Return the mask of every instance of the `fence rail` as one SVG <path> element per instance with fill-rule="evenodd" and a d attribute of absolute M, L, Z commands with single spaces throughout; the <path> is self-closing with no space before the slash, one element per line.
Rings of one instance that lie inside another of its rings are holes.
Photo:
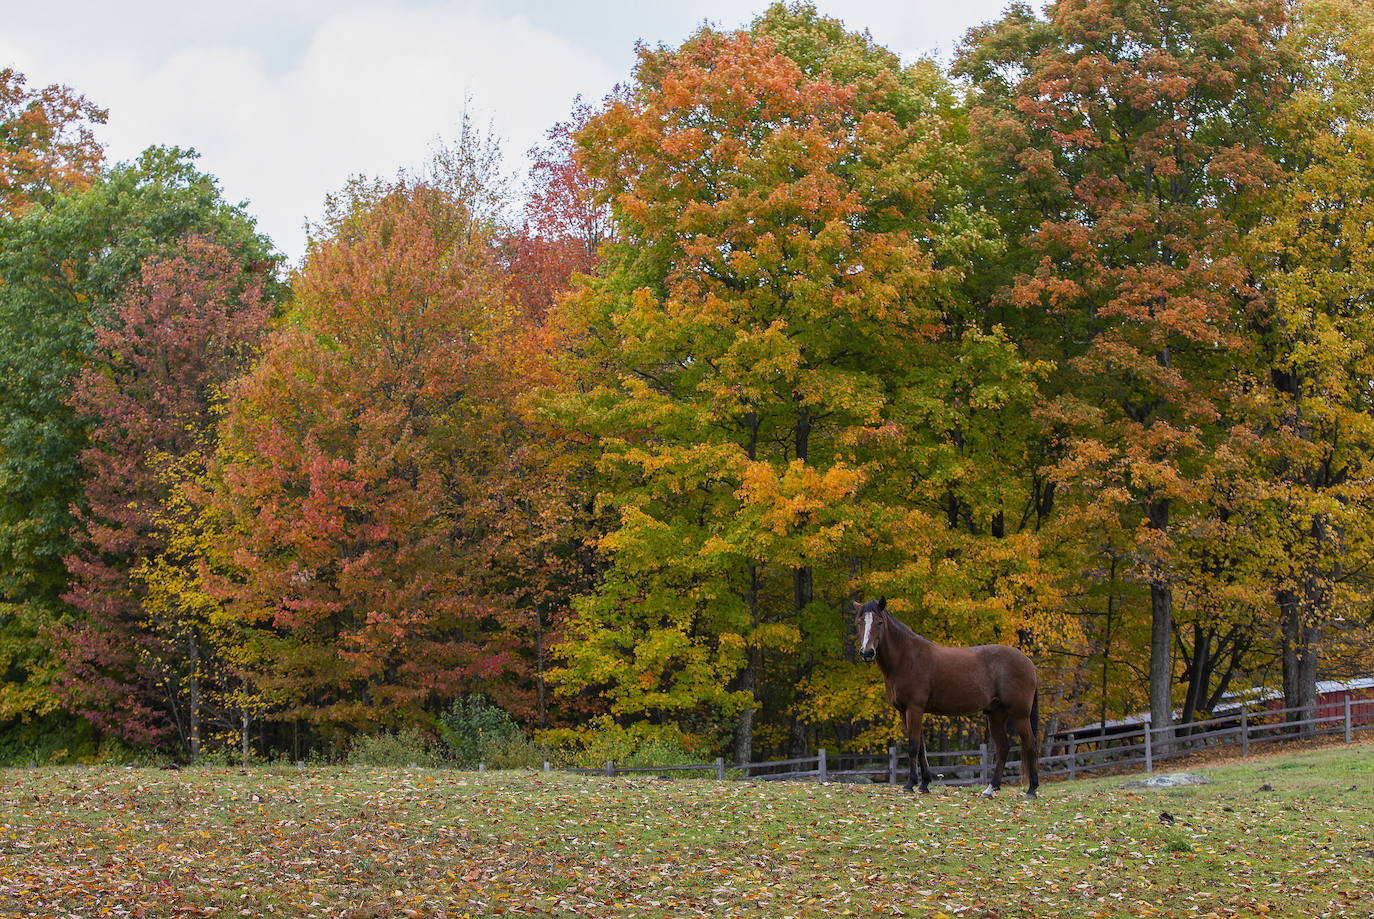
<path fill-rule="evenodd" d="M 1225 747 L 1238 748 L 1242 756 L 1249 756 L 1251 744 L 1289 741 L 1338 734 L 1349 744 L 1360 731 L 1374 730 L 1374 699 L 1346 700 L 1342 704 L 1318 706 L 1318 714 L 1300 719 L 1307 710 L 1297 708 L 1246 710 L 1183 724 L 1155 726 L 1147 718 L 1136 727 L 1093 735 L 1050 738 L 1042 747 L 1049 752 L 1039 759 L 1041 777 L 1061 776 L 1071 779 L 1093 772 L 1139 766 L 1150 772 L 1161 761 Z M 786 780 L 904 782 L 909 769 L 909 755 L 892 746 L 885 754 L 834 754 L 822 749 L 812 756 L 760 762 L 728 764 L 720 757 L 714 763 L 671 766 L 624 767 L 608 761 L 603 768 L 565 770 L 576 773 L 613 776 L 648 773 L 713 772 L 718 780 L 742 779 L 762 781 Z M 931 768 L 940 784 L 967 785 L 987 783 L 992 769 L 992 751 L 986 743 L 977 749 L 927 752 Z M 1022 773 L 1020 757 L 1007 761 L 1005 777 L 1016 778 Z"/>

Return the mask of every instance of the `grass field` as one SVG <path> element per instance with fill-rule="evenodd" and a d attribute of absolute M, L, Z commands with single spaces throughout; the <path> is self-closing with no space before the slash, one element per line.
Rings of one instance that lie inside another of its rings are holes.
<path fill-rule="evenodd" d="M 1013 787 L 991 802 L 966 789 L 942 788 L 925 797 L 873 785 L 599 778 L 523 772 L 474 774 L 432 770 L 51 768 L 0 771 L 0 916 L 609 916 L 897 916 L 956 917 L 1226 916 L 1374 916 L 1374 745 L 1283 755 L 1202 769 L 1212 784 L 1174 790 L 1126 790 L 1123 777 L 1049 785 L 1030 803 Z"/>

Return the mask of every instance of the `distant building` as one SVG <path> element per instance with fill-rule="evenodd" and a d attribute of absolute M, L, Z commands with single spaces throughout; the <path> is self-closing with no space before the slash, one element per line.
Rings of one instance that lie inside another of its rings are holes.
<path fill-rule="evenodd" d="M 1346 699 L 1353 703 L 1374 698 L 1374 676 L 1345 681 L 1319 681 L 1316 686 L 1317 698 L 1316 718 L 1344 718 Z M 1238 712 L 1243 705 L 1248 710 L 1264 709 L 1274 711 L 1284 709 L 1282 690 L 1259 687 L 1226 694 L 1225 701 L 1217 706 L 1212 713 L 1213 718 L 1219 717 Z M 1364 724 L 1374 723 L 1374 706 L 1362 705 L 1352 709 L 1351 719 L 1353 723 Z"/>
<path fill-rule="evenodd" d="M 1346 701 L 1366 703 L 1352 706 L 1351 724 L 1374 725 L 1374 704 L 1369 704 L 1364 700 L 1374 700 L 1374 676 L 1345 681 L 1318 681 L 1317 686 L 1317 706 L 1315 717 L 1319 719 L 1344 719 Z M 1150 717 L 1150 712 L 1146 711 L 1105 722 L 1097 722 L 1056 731 L 1050 739 L 1052 749 L 1057 752 L 1065 749 L 1071 740 L 1078 750 L 1090 746 L 1105 747 L 1117 741 L 1140 742 L 1140 728 Z M 1264 687 L 1253 688 L 1226 693 L 1222 701 L 1210 714 L 1199 713 L 1203 720 L 1226 718 L 1230 715 L 1238 716 L 1242 707 L 1250 712 L 1283 710 L 1284 698 L 1281 690 Z"/>

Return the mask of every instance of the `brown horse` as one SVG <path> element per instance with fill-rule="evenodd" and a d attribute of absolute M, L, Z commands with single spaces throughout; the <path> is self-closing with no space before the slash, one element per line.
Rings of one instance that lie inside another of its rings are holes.
<path fill-rule="evenodd" d="M 1022 651 L 1005 645 L 984 645 L 966 648 L 943 646 L 922 637 L 888 613 L 885 598 L 855 605 L 859 657 L 866 662 L 877 661 L 885 679 L 887 697 L 903 718 L 908 735 L 911 765 L 906 790 L 910 792 L 917 783 L 919 763 L 919 791 L 926 793 L 931 779 L 922 732 L 924 714 L 955 715 L 984 714 L 996 753 L 994 775 L 982 794 L 990 798 L 999 789 L 1009 746 L 1008 724 L 1018 732 L 1028 783 L 1027 797 L 1035 797 L 1039 785 L 1037 747 L 1038 714 L 1038 679 L 1035 666 Z"/>

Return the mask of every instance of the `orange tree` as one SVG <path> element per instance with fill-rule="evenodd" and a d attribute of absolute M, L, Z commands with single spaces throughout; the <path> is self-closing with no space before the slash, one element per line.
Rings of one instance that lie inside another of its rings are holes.
<path fill-rule="evenodd" d="M 505 291 L 490 231 L 458 195 L 431 185 L 400 182 L 356 186 L 336 202 L 332 222 L 312 246 L 295 285 L 297 303 L 255 367 L 231 391 L 205 525 L 221 533 L 209 563 L 210 585 L 243 638 L 238 663 L 261 711 L 278 720 L 303 722 L 325 737 L 370 726 L 416 723 L 465 691 L 482 690 L 523 715 L 534 705 L 509 584 L 493 582 L 505 542 L 531 525 L 527 504 L 516 500 L 515 471 L 530 460 L 511 432 L 513 393 L 524 364 L 513 346 L 513 302 Z"/>
<path fill-rule="evenodd" d="M 52 85 L 39 89 L 29 89 L 25 76 L 12 68 L 0 68 L 0 215 L 18 215 L 34 204 L 49 205 L 57 196 L 90 187 L 99 171 L 105 156 L 94 136 L 93 125 L 105 123 L 107 113 L 65 86 Z"/>
<path fill-rule="evenodd" d="M 961 268 L 987 247 L 981 219 L 955 193 L 960 130 L 951 90 L 930 61 L 904 66 L 894 55 L 807 8 L 776 5 L 747 30 L 727 34 L 704 28 L 678 49 L 642 50 L 633 84 L 578 131 L 579 162 L 612 206 L 615 235 L 602 276 L 581 286 L 556 309 L 570 385 L 550 395 L 545 409 L 588 441 L 599 467 L 599 500 L 615 521 L 601 543 L 605 570 L 596 590 L 576 603 L 556 676 L 565 689 L 597 693 L 623 721 L 669 722 L 714 740 L 733 734 L 735 756 L 748 759 L 756 745 L 778 749 L 809 744 L 832 717 L 840 734 L 883 711 L 874 681 L 843 670 L 847 599 L 864 584 L 912 586 L 908 572 L 945 547 L 927 534 L 945 529 L 935 510 L 950 490 L 971 497 L 985 535 L 995 518 L 997 498 L 966 479 L 987 466 L 960 455 L 956 415 L 987 414 L 969 429 L 966 450 L 988 449 L 1007 405 L 1023 398 L 1035 375 L 1000 332 L 969 318 Z M 845 688 L 853 688 L 863 707 L 838 713 Z"/>

